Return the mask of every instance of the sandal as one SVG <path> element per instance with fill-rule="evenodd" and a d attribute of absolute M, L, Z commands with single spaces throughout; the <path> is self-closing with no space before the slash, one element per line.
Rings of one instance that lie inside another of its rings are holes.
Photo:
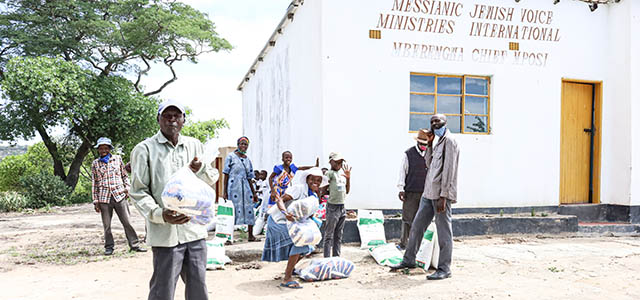
<path fill-rule="evenodd" d="M 248 241 L 249 242 L 259 242 L 262 240 L 256 237 L 252 238 L 254 239 L 249 238 Z"/>
<path fill-rule="evenodd" d="M 286 283 L 282 283 L 281 282 L 280 287 L 284 287 L 294 289 L 300 289 L 303 287 L 296 281 L 290 281 Z"/>

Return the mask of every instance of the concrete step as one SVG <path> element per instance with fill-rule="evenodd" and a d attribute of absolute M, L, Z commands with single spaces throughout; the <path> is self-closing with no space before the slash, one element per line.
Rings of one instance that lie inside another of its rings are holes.
<path fill-rule="evenodd" d="M 634 233 L 640 233 L 640 224 L 618 223 L 606 223 L 600 222 L 594 223 L 580 222 L 578 228 L 579 233 L 594 234 L 619 233 L 633 234 Z"/>
<path fill-rule="evenodd" d="M 471 236 L 497 234 L 512 234 L 516 233 L 529 234 L 554 234 L 574 232 L 578 232 L 578 220 L 576 216 L 557 215 L 552 214 L 544 217 L 518 216 L 482 215 L 454 215 L 452 224 L 454 236 Z M 401 219 L 396 217 L 392 218 L 387 217 L 384 224 L 386 239 L 396 239 L 400 238 L 401 234 L 402 223 Z M 359 232 L 357 228 L 357 219 L 348 219 L 345 223 L 343 238 L 343 243 L 360 242 Z"/>

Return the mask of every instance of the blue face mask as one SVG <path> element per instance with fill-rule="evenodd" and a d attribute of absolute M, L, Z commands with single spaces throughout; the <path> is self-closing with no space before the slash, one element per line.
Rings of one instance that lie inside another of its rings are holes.
<path fill-rule="evenodd" d="M 446 126 L 442 126 L 441 128 L 437 129 L 436 129 L 433 131 L 435 135 L 440 136 L 438 137 L 442 137 L 445 134 L 446 130 Z"/>

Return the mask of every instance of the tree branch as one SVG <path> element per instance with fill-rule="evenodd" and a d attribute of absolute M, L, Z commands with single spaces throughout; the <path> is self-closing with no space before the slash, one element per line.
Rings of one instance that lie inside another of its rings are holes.
<path fill-rule="evenodd" d="M 141 93 L 139 86 L 139 84 L 141 80 L 142 75 L 146 74 L 151 68 L 151 67 L 146 58 L 145 55 L 141 55 L 141 58 L 145 65 L 146 65 L 146 69 L 139 72 L 138 75 L 137 79 L 134 85 L 135 88 L 137 92 Z"/>
<path fill-rule="evenodd" d="M 66 179 L 66 176 L 62 162 L 59 155 L 57 146 L 50 136 L 49 136 L 44 127 L 37 125 L 36 129 L 41 137 L 48 151 L 52 157 L 54 164 L 54 174 L 64 180 Z"/>
<path fill-rule="evenodd" d="M 165 59 L 165 64 L 171 71 L 173 76 L 174 77 L 164 83 L 161 87 L 154 91 L 150 92 L 144 94 L 144 96 L 149 96 L 154 95 L 159 93 L 167 86 L 177 80 L 177 77 L 175 71 L 170 63 L 168 63 Z"/>

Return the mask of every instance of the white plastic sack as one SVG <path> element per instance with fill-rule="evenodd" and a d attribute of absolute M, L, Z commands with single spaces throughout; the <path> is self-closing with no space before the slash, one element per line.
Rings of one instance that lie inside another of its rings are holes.
<path fill-rule="evenodd" d="M 370 255 L 375 259 L 378 264 L 385 266 L 390 266 L 395 265 L 401 263 L 403 259 L 403 255 L 401 251 L 396 247 L 395 243 L 387 243 L 382 245 L 371 247 L 369 250 Z"/>
<path fill-rule="evenodd" d="M 312 245 L 314 246 L 318 244 L 322 238 L 321 233 L 317 225 L 314 221 L 309 218 L 306 218 L 301 220 L 293 222 L 287 221 L 287 226 L 289 234 L 295 246 L 301 247 L 303 246 Z"/>
<path fill-rule="evenodd" d="M 231 260 L 225 253 L 224 244 L 226 240 L 223 238 L 217 238 L 217 237 L 212 240 L 206 242 L 207 248 L 207 257 L 206 268 L 207 270 L 224 269 L 224 265 L 231 262 Z"/>
<path fill-rule="evenodd" d="M 437 258 L 439 255 L 439 248 L 437 242 L 437 233 L 434 221 L 432 222 L 424 233 L 418 253 L 416 255 L 416 265 L 428 271 L 431 264 L 432 266 L 435 257 L 435 263 L 434 268 L 437 268 Z M 435 250 L 436 246 L 438 248 L 438 252 L 436 254 Z"/>
<path fill-rule="evenodd" d="M 319 199 L 313 196 L 311 196 L 306 198 L 294 201 L 287 207 L 287 211 L 292 214 L 294 219 L 298 220 L 310 217 L 317 211 L 319 204 Z"/>
<path fill-rule="evenodd" d="M 233 241 L 233 236 L 235 219 L 234 214 L 234 206 L 232 201 L 226 200 L 222 198 L 219 198 L 217 209 L 216 220 L 216 232 L 215 236 L 226 239 L 229 241 Z"/>
<path fill-rule="evenodd" d="M 260 210 L 259 214 L 257 215 L 255 219 L 255 223 L 253 227 L 253 235 L 256 236 L 262 233 L 266 222 L 265 218 L 266 214 L 264 211 Z"/>
<path fill-rule="evenodd" d="M 386 240 L 384 228 L 384 218 L 381 210 L 370 210 L 358 209 L 358 222 L 357 226 L 359 231 L 361 243 L 361 249 L 366 249 L 375 246 L 381 245 L 386 243 Z"/>
<path fill-rule="evenodd" d="M 172 175 L 165 186 L 161 196 L 166 208 L 173 210 L 191 217 L 191 222 L 204 225 L 210 222 L 215 213 L 211 209 L 212 203 L 215 199 L 215 192 L 211 187 L 201 180 L 186 166 L 182 168 Z"/>
<path fill-rule="evenodd" d="M 348 278 L 353 270 L 355 269 L 355 263 L 340 257 L 328 257 L 330 258 L 315 259 L 311 260 L 309 264 L 298 270 L 299 277 L 303 280 L 309 282 L 336 279 Z"/>

